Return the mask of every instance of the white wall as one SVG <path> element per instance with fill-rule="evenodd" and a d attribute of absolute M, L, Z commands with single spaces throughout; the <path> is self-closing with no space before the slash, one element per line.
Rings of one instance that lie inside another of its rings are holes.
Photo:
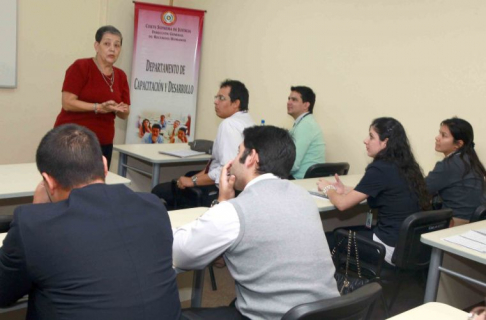
<path fill-rule="evenodd" d="M 35 162 L 36 148 L 41 138 L 53 125 L 61 109 L 61 90 L 66 69 L 77 59 L 94 56 L 95 52 L 93 47 L 95 32 L 101 26 L 107 24 L 115 25 L 122 33 L 124 37 L 122 53 L 116 65 L 124 70 L 130 79 L 131 62 L 133 42 L 134 6 L 133 1 L 123 0 L 87 0 L 79 1 L 45 0 L 41 1 L 23 0 L 19 2 L 18 33 L 18 85 L 16 89 L 0 89 L 0 105 L 1 109 L 0 126 L 0 164 Z M 123 143 L 125 139 L 125 122 L 117 119 L 115 143 Z M 168 5 L 169 1 L 143 1 Z"/>
<path fill-rule="evenodd" d="M 204 31 L 196 137 L 214 139 L 219 120 L 214 114 L 213 97 L 221 80 L 229 77 L 245 81 L 250 91 L 250 112 L 258 123 L 262 117 L 269 124 L 290 127 L 293 121 L 286 113 L 286 99 L 291 85 L 301 84 L 311 86 L 317 93 L 316 116 L 324 131 L 327 144 L 327 161 L 350 161 L 352 173 L 362 172 L 368 162 L 362 142 L 372 119 L 379 116 L 394 116 L 407 128 L 412 145 L 421 164 L 427 172 L 440 157 L 434 151 L 434 138 L 441 120 L 455 115 L 469 119 L 476 131 L 476 145 L 481 158 L 486 162 L 486 130 L 481 127 L 486 84 L 486 41 L 486 2 L 479 0 L 458 1 L 454 0 L 431 1 L 393 0 L 307 0 L 301 1 L 279 0 L 204 0 L 175 0 L 174 5 L 207 10 Z M 0 89 L 0 105 L 2 109 L 0 120 L 0 164 L 32 162 L 38 142 L 44 133 L 51 128 L 60 109 L 61 88 L 65 70 L 75 59 L 94 55 L 93 45 L 95 29 L 106 23 L 116 25 L 124 35 L 123 52 L 117 64 L 130 76 L 133 32 L 133 2 L 128 0 L 43 1 L 21 0 L 19 6 L 18 89 Z M 115 143 L 124 143 L 125 122 L 117 121 Z M 169 1 L 154 1 L 153 2 L 168 5 Z"/>
<path fill-rule="evenodd" d="M 227 77 L 239 79 L 246 83 L 250 91 L 250 112 L 258 123 L 263 117 L 267 124 L 290 127 L 293 121 L 286 113 L 286 102 L 290 85 L 303 84 L 311 87 L 318 93 L 315 114 L 324 131 L 327 147 L 327 161 L 350 161 L 352 174 L 362 172 L 369 161 L 362 143 L 372 119 L 381 116 L 392 116 L 402 122 L 407 131 L 417 158 L 427 173 L 440 157 L 434 151 L 434 140 L 441 120 L 456 115 L 471 121 L 476 131 L 476 145 L 481 158 L 486 162 L 486 129 L 481 125 L 485 112 L 483 107 L 486 90 L 486 3 L 482 0 L 458 1 L 454 0 L 434 1 L 345 0 L 335 1 L 246 0 L 206 1 L 178 0 L 176 5 L 207 10 L 204 33 L 197 127 L 197 134 L 212 137 L 217 120 L 201 114 L 212 114 L 212 101 L 218 82 Z"/>

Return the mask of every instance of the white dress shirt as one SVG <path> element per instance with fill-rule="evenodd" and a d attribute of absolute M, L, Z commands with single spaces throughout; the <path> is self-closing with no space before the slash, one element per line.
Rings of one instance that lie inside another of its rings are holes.
<path fill-rule="evenodd" d="M 238 155 L 238 147 L 243 140 L 243 133 L 244 129 L 255 125 L 255 124 L 250 115 L 246 112 L 240 111 L 223 120 L 219 126 L 216 138 L 213 145 L 212 156 L 212 161 L 208 173 L 209 178 L 213 180 L 217 185 L 219 182 L 220 174 L 223 166 L 231 160 L 232 160 Z"/>
<path fill-rule="evenodd" d="M 222 254 L 232 245 L 239 235 L 240 229 L 240 223 L 238 215 L 233 205 L 229 201 L 224 201 L 219 204 L 211 208 L 198 219 L 177 229 L 173 229 L 174 240 L 173 243 L 173 263 L 175 267 L 188 270 L 198 269 L 202 269 Z M 269 173 L 258 176 L 251 181 L 246 185 L 245 190 L 258 181 L 269 179 L 280 179 L 274 175 Z"/>

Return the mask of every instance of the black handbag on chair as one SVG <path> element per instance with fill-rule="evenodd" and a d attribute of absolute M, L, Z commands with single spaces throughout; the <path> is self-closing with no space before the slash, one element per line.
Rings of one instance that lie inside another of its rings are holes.
<path fill-rule="evenodd" d="M 357 289 L 372 281 L 361 276 L 361 269 L 359 261 L 359 256 L 357 244 L 356 239 L 356 232 L 349 230 L 347 245 L 346 267 L 343 274 L 337 267 L 334 276 L 336 280 L 339 291 L 341 295 L 345 295 Z M 356 268 L 357 270 L 357 278 L 355 275 L 351 276 L 350 268 L 349 268 L 351 256 L 351 252 L 354 248 Z M 332 256 L 334 260 L 335 254 L 339 247 L 342 243 L 344 239 L 342 239 L 338 244 L 332 251 Z"/>

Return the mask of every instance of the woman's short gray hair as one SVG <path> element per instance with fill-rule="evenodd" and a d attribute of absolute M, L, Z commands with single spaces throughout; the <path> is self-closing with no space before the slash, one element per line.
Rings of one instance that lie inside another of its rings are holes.
<path fill-rule="evenodd" d="M 118 29 L 113 26 L 109 25 L 101 27 L 97 30 L 97 31 L 95 35 L 95 41 L 99 43 L 103 37 L 104 33 L 108 33 L 119 36 L 121 40 L 121 44 L 122 44 L 123 38 L 121 33 Z"/>

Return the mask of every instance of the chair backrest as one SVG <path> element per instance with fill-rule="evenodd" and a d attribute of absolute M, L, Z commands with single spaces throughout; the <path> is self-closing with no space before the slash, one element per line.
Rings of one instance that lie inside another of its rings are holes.
<path fill-rule="evenodd" d="M 197 139 L 192 142 L 189 142 L 189 145 L 192 151 L 193 150 L 203 152 L 204 152 L 207 154 L 212 154 L 213 142 L 214 141 L 201 139 Z"/>
<path fill-rule="evenodd" d="M 486 220 L 486 206 L 484 205 L 480 205 L 475 211 L 472 215 L 470 219 L 470 222 L 475 222 L 479 221 Z"/>
<path fill-rule="evenodd" d="M 404 220 L 399 231 L 399 238 L 393 254 L 392 261 L 398 268 L 408 270 L 416 270 L 426 268 L 429 264 L 431 253 L 431 247 L 423 244 L 420 240 L 422 234 L 448 228 L 452 217 L 452 209 L 443 209 L 441 210 L 424 211 L 412 214 Z"/>
<path fill-rule="evenodd" d="M 350 167 L 349 163 L 345 162 L 341 162 L 337 163 L 322 163 L 313 165 L 309 167 L 305 174 L 304 178 L 312 178 L 332 176 L 336 173 L 340 175 L 347 175 Z"/>
<path fill-rule="evenodd" d="M 13 218 L 13 216 L 11 215 L 0 215 L 0 233 L 7 233 L 10 228 L 10 224 Z M 1 247 L 1 243 L 0 245 Z"/>
<path fill-rule="evenodd" d="M 352 320 L 365 319 L 370 308 L 381 294 L 382 290 L 381 286 L 378 283 L 374 282 L 366 285 L 346 295 L 338 297 L 299 305 L 289 310 L 282 318 L 282 320 L 319 320 L 324 319 L 347 320 Z"/>
<path fill-rule="evenodd" d="M 362 276 L 368 279 L 372 279 L 380 276 L 383 263 L 386 252 L 385 246 L 382 244 L 374 241 L 358 234 L 356 234 L 356 244 L 358 248 L 359 265 L 360 265 Z M 349 231 L 344 229 L 338 229 L 334 231 L 334 242 L 335 246 L 333 260 L 335 264 L 336 270 L 345 270 L 346 266 Z M 357 264 L 354 250 L 352 250 L 350 256 L 350 269 L 353 273 L 357 272 Z"/>

